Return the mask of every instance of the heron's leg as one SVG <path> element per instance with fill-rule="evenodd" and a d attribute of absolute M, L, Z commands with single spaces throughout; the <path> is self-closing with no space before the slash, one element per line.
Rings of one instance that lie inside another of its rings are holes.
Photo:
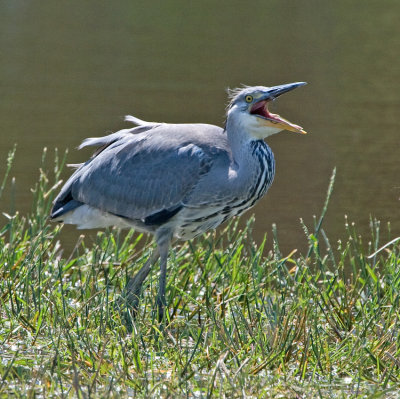
<path fill-rule="evenodd" d="M 139 299 L 143 283 L 150 271 L 152 267 L 157 260 L 159 256 L 158 249 L 155 249 L 151 254 L 149 258 L 135 276 L 130 278 L 127 283 L 119 300 L 117 304 L 120 309 L 122 304 L 127 310 L 125 316 L 128 326 L 131 326 L 132 321 L 131 318 L 136 314 L 139 304 Z"/>
<path fill-rule="evenodd" d="M 150 271 L 152 266 L 156 263 L 159 255 L 157 247 L 151 254 L 149 258 L 139 271 L 135 275 L 135 276 L 130 278 L 127 283 L 122 294 L 123 301 L 136 313 L 139 306 L 139 298 L 143 283 Z"/>
<path fill-rule="evenodd" d="M 164 309 L 166 305 L 165 295 L 166 287 L 166 281 L 167 261 L 170 243 L 171 241 L 171 235 L 169 231 L 163 232 L 157 237 L 157 243 L 160 256 L 160 267 L 159 288 L 157 298 L 158 320 L 160 323 L 163 319 L 164 315 Z"/>

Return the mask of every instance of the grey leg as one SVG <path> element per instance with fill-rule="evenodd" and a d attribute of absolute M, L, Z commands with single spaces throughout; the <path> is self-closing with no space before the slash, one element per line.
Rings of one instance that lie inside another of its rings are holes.
<path fill-rule="evenodd" d="M 140 292 L 144 281 L 148 275 L 150 271 L 152 266 L 156 263 L 159 255 L 158 253 L 158 249 L 155 249 L 151 254 L 149 258 L 139 271 L 138 271 L 134 277 L 131 277 L 125 287 L 123 294 L 124 301 L 136 311 L 138 307 L 139 301 Z"/>
<path fill-rule="evenodd" d="M 160 270 L 159 285 L 159 289 L 157 297 L 158 321 L 161 322 L 164 316 L 164 309 L 166 305 L 165 293 L 166 289 L 166 281 L 167 261 L 170 243 L 171 241 L 171 235 L 169 231 L 164 231 L 157 237 L 157 241 L 160 258 Z"/>
<path fill-rule="evenodd" d="M 128 309 L 132 311 L 133 315 L 137 312 L 141 290 L 144 281 L 148 275 L 152 267 L 157 260 L 159 256 L 158 249 L 155 249 L 151 254 L 149 258 L 135 276 L 130 278 L 127 283 L 122 294 L 118 305 L 125 304 Z M 126 318 L 130 317 L 127 313 Z"/>

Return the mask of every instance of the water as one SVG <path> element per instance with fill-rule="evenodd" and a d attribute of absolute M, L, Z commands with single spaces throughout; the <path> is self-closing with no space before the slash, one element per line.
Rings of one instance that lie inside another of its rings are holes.
<path fill-rule="evenodd" d="M 280 98 L 272 109 L 310 132 L 307 136 L 284 132 L 268 139 L 277 159 L 276 179 L 267 196 L 254 209 L 256 216 L 255 232 L 257 240 L 270 233 L 272 223 L 276 223 L 283 252 L 305 247 L 305 240 L 299 221 L 300 216 L 311 226 L 312 215 L 320 213 L 332 168 L 337 165 L 337 179 L 325 226 L 332 241 L 344 236 L 344 214 L 355 222 L 360 233 L 367 234 L 370 217 L 380 219 L 384 225 L 391 220 L 392 236 L 400 235 L 399 117 L 400 93 L 399 29 L 400 1 L 359 1 L 311 2 L 275 1 L 211 1 L 191 2 L 183 1 L 121 2 L 77 1 L 65 2 L 8 0 L 0 3 L 0 70 L 1 172 L 4 168 L 6 154 L 15 142 L 19 145 L 12 175 L 16 177 L 16 206 L 23 212 L 30 210 L 31 198 L 30 188 L 37 180 L 42 148 L 69 150 L 68 163 L 83 161 L 90 152 L 73 150 L 84 137 L 103 135 L 127 126 L 122 121 L 122 115 L 133 114 L 143 119 L 170 122 L 205 122 L 219 125 L 223 124 L 226 99 L 225 88 L 246 84 L 272 85 L 296 81 L 306 81 L 310 84 Z M 64 244 L 69 247 L 79 234 L 70 226 L 63 231 Z M 3 212 L 10 209 L 10 197 L 3 197 L 1 205 Z"/>

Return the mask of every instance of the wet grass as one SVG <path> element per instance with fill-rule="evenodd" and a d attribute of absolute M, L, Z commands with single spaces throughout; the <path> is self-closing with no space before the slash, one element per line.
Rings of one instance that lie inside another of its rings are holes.
<path fill-rule="evenodd" d="M 71 253 L 63 253 L 58 237 L 61 227 L 46 220 L 56 190 L 62 162 L 56 158 L 55 166 L 41 168 L 39 183 L 35 186 L 32 213 L 26 216 L 4 213 L 0 236 L 0 397 L 79 397 L 83 398 L 133 396 L 137 398 L 160 397 L 210 397 L 358 398 L 397 397 L 400 392 L 400 338 L 399 334 L 400 248 L 396 241 L 370 258 L 381 244 L 379 223 L 371 221 L 371 236 L 362 241 L 351 224 L 345 224 L 348 240 L 331 245 L 322 228 L 327 202 L 320 218 L 310 227 L 303 226 L 309 249 L 307 253 L 281 254 L 275 228 L 272 237 L 274 251 L 264 251 L 265 241 L 258 247 L 251 238 L 252 219 L 242 231 L 234 221 L 217 237 L 213 232 L 199 240 L 176 247 L 170 254 L 167 291 L 169 318 L 163 330 L 156 322 L 154 309 L 157 285 L 157 269 L 149 276 L 132 333 L 128 333 L 114 304 L 129 275 L 139 269 L 151 249 L 142 236 L 121 234 L 118 230 L 98 233 L 94 245 L 87 246 L 77 230 L 77 245 Z M 332 192 L 333 178 L 327 195 Z"/>

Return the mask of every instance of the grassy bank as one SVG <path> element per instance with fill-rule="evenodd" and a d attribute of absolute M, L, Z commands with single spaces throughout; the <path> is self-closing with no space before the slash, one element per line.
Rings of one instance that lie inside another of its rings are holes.
<path fill-rule="evenodd" d="M 263 244 L 256 246 L 251 239 L 252 220 L 243 231 L 233 222 L 218 237 L 211 233 L 192 243 L 186 243 L 171 252 L 168 275 L 167 298 L 169 305 L 169 321 L 162 332 L 155 320 L 155 300 L 157 285 L 157 269 L 150 274 L 132 333 L 128 333 L 114 304 L 129 275 L 138 270 L 148 256 L 150 248 L 143 237 L 129 233 L 127 237 L 116 230 L 98 233 L 95 244 L 88 246 L 80 237 L 73 252 L 64 254 L 57 238 L 62 227 L 46 220 L 57 186 L 62 163 L 56 159 L 55 166 L 43 168 L 35 191 L 31 215 L 3 214 L 0 233 L 0 396 L 33 397 L 115 397 L 123 395 L 140 398 L 155 397 L 216 397 L 353 398 L 398 397 L 400 393 L 400 338 L 399 334 L 400 248 L 397 242 L 368 259 L 384 243 L 379 240 L 379 223 L 371 221 L 371 237 L 359 237 L 351 224 L 345 226 L 348 241 L 330 244 L 321 225 L 326 206 L 314 226 L 303 226 L 309 249 L 307 253 L 281 254 L 276 236 L 266 238 L 274 242 L 274 250 L 267 253 Z"/>

